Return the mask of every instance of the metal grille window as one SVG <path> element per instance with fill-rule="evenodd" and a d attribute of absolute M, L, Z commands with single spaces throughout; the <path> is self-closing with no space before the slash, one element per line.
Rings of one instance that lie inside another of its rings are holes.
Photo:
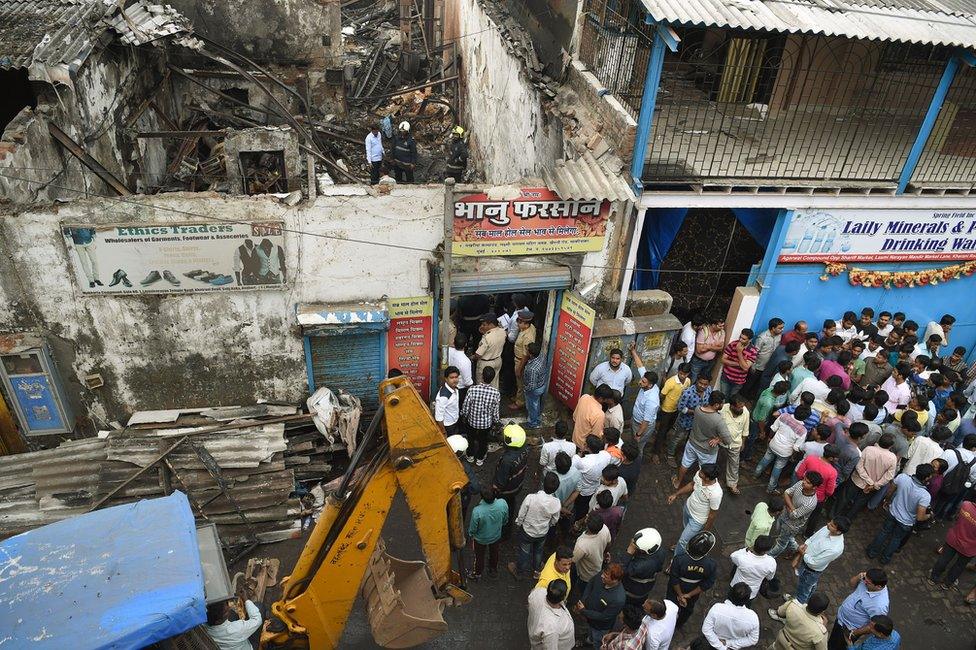
<path fill-rule="evenodd" d="M 680 51 L 665 57 L 644 181 L 650 183 L 695 183 L 704 179 L 728 184 L 745 183 L 757 185 L 792 183 L 892 186 L 897 181 L 941 74 L 940 66 L 903 59 L 901 72 L 878 71 L 884 43 L 799 35 L 753 34 L 735 30 L 683 29 Z"/>

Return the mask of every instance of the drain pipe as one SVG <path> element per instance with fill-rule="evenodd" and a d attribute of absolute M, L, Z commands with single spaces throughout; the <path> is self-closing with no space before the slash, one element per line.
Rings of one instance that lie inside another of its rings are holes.
<path fill-rule="evenodd" d="M 632 235 L 621 287 L 619 294 L 619 300 L 616 312 L 616 318 L 623 318 L 626 304 L 632 279 L 643 228 L 647 210 L 645 209 L 638 209 Z M 627 202 L 627 208 L 628 212 L 635 205 L 631 202 Z"/>
<path fill-rule="evenodd" d="M 451 271 L 452 263 L 452 246 L 454 211 L 454 196 L 455 178 L 448 178 L 445 182 L 444 205 L 443 242 L 443 251 L 441 277 L 441 289 L 442 293 L 440 323 L 441 368 L 447 368 L 449 350 L 453 343 L 450 339 Z"/>

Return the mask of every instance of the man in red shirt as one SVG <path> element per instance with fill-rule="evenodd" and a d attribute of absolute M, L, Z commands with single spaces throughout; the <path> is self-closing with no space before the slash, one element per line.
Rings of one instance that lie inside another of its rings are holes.
<path fill-rule="evenodd" d="M 809 327 L 805 321 L 797 321 L 794 325 L 792 330 L 783 334 L 780 343 L 780 345 L 784 346 L 792 341 L 796 341 L 802 344 L 804 341 Z"/>
<path fill-rule="evenodd" d="M 823 457 L 810 455 L 803 459 L 796 468 L 795 473 L 798 479 L 802 479 L 808 471 L 814 471 L 822 475 L 823 481 L 816 489 L 817 505 L 808 520 L 805 533 L 808 538 L 821 527 L 820 518 L 825 502 L 835 491 L 838 474 L 835 464 L 839 458 L 839 448 L 834 444 L 827 444 L 823 450 Z"/>
<path fill-rule="evenodd" d="M 971 501 L 964 501 L 959 511 L 958 518 L 947 534 L 946 541 L 942 549 L 942 553 L 930 572 L 929 582 L 934 585 L 941 582 L 944 588 L 948 589 L 954 585 L 970 560 L 976 556 L 976 505 Z M 943 579 L 942 572 L 946 572 Z"/>
<path fill-rule="evenodd" d="M 758 350 L 752 343 L 754 336 L 753 330 L 746 328 L 740 332 L 738 339 L 730 342 L 723 351 L 722 360 L 723 365 L 719 388 L 727 399 L 739 391 L 745 383 L 750 369 L 757 358 Z"/>

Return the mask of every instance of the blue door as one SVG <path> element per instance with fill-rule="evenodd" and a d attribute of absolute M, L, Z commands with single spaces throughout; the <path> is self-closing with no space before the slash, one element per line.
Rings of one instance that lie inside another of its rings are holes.
<path fill-rule="evenodd" d="M 378 409 L 378 385 L 385 377 L 384 332 L 378 331 L 365 333 L 309 336 L 311 391 L 324 386 L 336 393 L 341 389 L 361 399 L 364 412 L 371 413 Z"/>

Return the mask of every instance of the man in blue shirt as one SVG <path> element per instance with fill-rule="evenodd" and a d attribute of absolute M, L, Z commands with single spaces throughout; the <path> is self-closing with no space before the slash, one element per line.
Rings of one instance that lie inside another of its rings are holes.
<path fill-rule="evenodd" d="M 800 545 L 792 563 L 796 574 L 798 578 L 795 598 L 800 603 L 806 605 L 815 590 L 822 574 L 833 560 L 837 559 L 844 551 L 844 534 L 850 529 L 851 521 L 845 517 L 836 517 L 806 540 L 804 544 Z"/>
<path fill-rule="evenodd" d="M 533 429 L 539 428 L 541 424 L 541 405 L 542 397 L 545 392 L 547 381 L 547 369 L 545 356 L 541 352 L 540 343 L 534 342 L 526 346 L 529 358 L 522 370 L 522 383 L 528 418 L 527 427 Z"/>
<path fill-rule="evenodd" d="M 884 565 L 890 562 L 893 554 L 900 546 L 904 537 L 908 535 L 917 521 L 925 521 L 931 516 L 928 511 L 931 500 L 931 495 L 926 487 L 934 473 L 932 464 L 924 463 L 917 467 L 914 476 L 909 476 L 903 473 L 898 475 L 889 485 L 887 499 L 890 503 L 889 512 L 881 529 L 867 548 L 867 556 L 873 559 L 880 556 L 880 563 Z"/>
<path fill-rule="evenodd" d="M 843 602 L 838 610 L 836 619 L 828 643 L 828 650 L 846 650 L 850 645 L 853 633 L 868 625 L 874 616 L 887 615 L 889 610 L 889 594 L 887 588 L 887 574 L 881 568 L 872 568 L 852 577 L 850 583 L 856 588 Z"/>
<path fill-rule="evenodd" d="M 609 360 L 599 364 L 590 372 L 589 381 L 595 387 L 605 384 L 620 392 L 625 393 L 626 386 L 632 379 L 633 375 L 630 366 L 622 363 L 624 356 L 623 351 L 619 349 L 612 349 L 609 354 Z"/>
<path fill-rule="evenodd" d="M 644 449 L 653 434 L 660 405 L 660 390 L 658 386 L 658 374 L 654 371 L 647 371 L 642 374 L 639 384 L 639 390 L 635 400 L 632 416 L 632 431 L 639 450 L 639 458 L 643 458 Z"/>
<path fill-rule="evenodd" d="M 894 622 L 886 615 L 872 616 L 868 625 L 854 632 L 857 640 L 849 647 L 860 650 L 898 650 L 900 646 L 900 634 L 894 630 Z"/>

